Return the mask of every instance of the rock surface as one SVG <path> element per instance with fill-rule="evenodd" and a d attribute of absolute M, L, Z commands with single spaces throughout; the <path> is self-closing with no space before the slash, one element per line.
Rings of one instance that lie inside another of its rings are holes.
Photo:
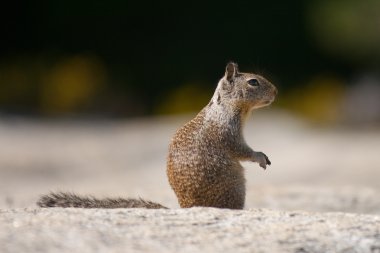
<path fill-rule="evenodd" d="M 111 197 L 117 196 L 140 197 L 156 201 L 171 208 L 178 208 L 176 198 L 167 181 L 165 170 L 168 143 L 175 130 L 187 121 L 190 117 L 174 117 L 111 121 L 71 120 L 55 121 L 0 117 L 0 208 L 19 208 L 35 206 L 35 202 L 41 194 L 57 190 Z M 380 214 L 380 183 L 380 131 L 375 129 L 371 130 L 342 128 L 313 128 L 288 114 L 271 110 L 268 114 L 264 109 L 254 113 L 253 119 L 248 122 L 245 131 L 247 143 L 256 150 L 265 152 L 271 158 L 272 164 L 265 172 L 255 163 L 245 163 L 247 184 L 246 208 L 266 208 L 286 210 L 302 210 L 324 212 L 335 211 Z"/>
<path fill-rule="evenodd" d="M 0 211 L 0 252 L 4 253 L 19 252 L 79 252 L 83 253 L 90 252 L 219 252 L 283 252 L 326 252 L 380 252 L 380 216 L 339 213 L 286 212 L 263 209 L 255 209 L 238 211 L 208 208 L 175 209 L 167 210 L 125 209 L 104 210 L 100 209 L 69 209 L 54 208 L 50 209 L 13 209 Z"/>
<path fill-rule="evenodd" d="M 66 121 L 28 120 L 20 118 L 0 118 L 0 253 L 29 252 L 221 252 L 347 252 L 380 253 L 380 183 L 380 130 L 337 128 L 313 128 L 282 112 L 275 112 L 270 114 L 254 114 L 254 121 L 249 121 L 245 130 L 247 142 L 256 150 L 263 151 L 270 157 L 272 164 L 266 171 L 261 170 L 256 163 L 245 163 L 247 184 L 246 205 L 247 210 L 237 211 L 206 208 L 178 209 L 178 204 L 165 176 L 165 161 L 168 142 L 176 129 L 189 118 L 158 118 L 129 121 Z M 165 210 L 153 210 L 135 209 L 127 210 L 37 209 L 35 203 L 41 194 L 58 190 L 93 195 L 97 197 L 141 197 L 158 202 L 173 209 Z"/>

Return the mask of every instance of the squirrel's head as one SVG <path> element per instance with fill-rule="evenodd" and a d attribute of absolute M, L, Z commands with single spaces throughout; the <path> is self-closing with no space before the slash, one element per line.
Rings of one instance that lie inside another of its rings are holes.
<path fill-rule="evenodd" d="M 277 89 L 272 83 L 263 77 L 257 74 L 239 72 L 237 63 L 231 62 L 227 64 L 224 77 L 219 82 L 215 95 L 216 102 L 230 103 L 250 109 L 266 106 L 273 102 L 277 94 Z"/>

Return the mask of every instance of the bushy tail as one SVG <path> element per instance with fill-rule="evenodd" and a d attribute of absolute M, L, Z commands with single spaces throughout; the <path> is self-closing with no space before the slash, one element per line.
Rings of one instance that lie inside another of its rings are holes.
<path fill-rule="evenodd" d="M 168 209 L 160 204 L 149 201 L 146 201 L 142 199 L 135 199 L 127 198 L 129 199 L 117 198 L 113 199 L 109 198 L 100 199 L 90 196 L 79 196 L 72 193 L 51 193 L 43 196 L 38 200 L 37 205 L 41 207 L 59 207 L 92 208 L 138 208 L 159 209 L 161 208 Z"/>

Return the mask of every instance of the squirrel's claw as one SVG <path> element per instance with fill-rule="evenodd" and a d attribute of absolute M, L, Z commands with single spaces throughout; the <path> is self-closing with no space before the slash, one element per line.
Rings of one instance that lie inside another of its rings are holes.
<path fill-rule="evenodd" d="M 271 163 L 268 157 L 264 154 L 265 155 L 266 163 L 269 165 L 271 165 Z"/>
<path fill-rule="evenodd" d="M 255 162 L 258 162 L 260 167 L 261 167 L 265 170 L 267 165 L 271 165 L 271 163 L 269 159 L 264 153 L 260 152 L 255 152 L 255 156 L 252 160 Z"/>

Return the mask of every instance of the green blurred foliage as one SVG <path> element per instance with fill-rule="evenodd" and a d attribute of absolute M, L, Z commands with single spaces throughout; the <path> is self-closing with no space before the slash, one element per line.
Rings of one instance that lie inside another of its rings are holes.
<path fill-rule="evenodd" d="M 358 61 L 362 63 L 368 61 L 368 65 L 376 63 L 380 65 L 380 1 L 376 0 L 361 0 L 363 1 L 349 0 L 328 1 L 315 1 L 311 6 L 309 12 L 309 19 L 312 25 L 313 34 L 317 41 L 328 53 L 340 58 L 354 62 Z"/>
<path fill-rule="evenodd" d="M 32 107 L 38 105 L 39 101 L 38 97 L 39 87 L 42 78 L 45 74 L 45 66 L 37 59 L 33 59 L 33 60 L 22 57 L 2 62 L 0 66 L 0 105 L 4 107 L 9 107 L 13 106 L 22 111 Z"/>

